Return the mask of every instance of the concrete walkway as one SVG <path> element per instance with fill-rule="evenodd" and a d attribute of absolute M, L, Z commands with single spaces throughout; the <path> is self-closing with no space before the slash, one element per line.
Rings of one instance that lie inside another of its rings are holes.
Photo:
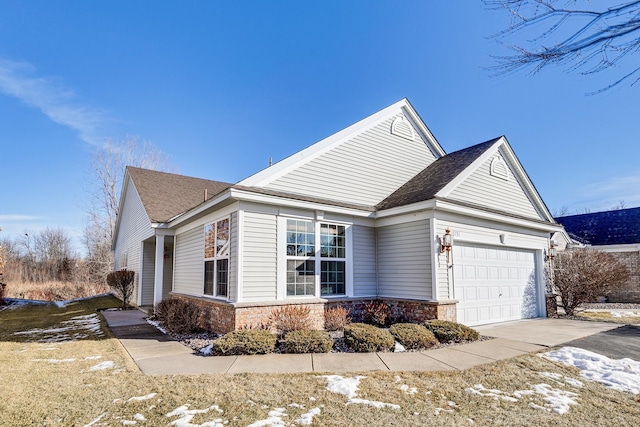
<path fill-rule="evenodd" d="M 484 335 L 496 337 L 490 340 L 420 352 L 384 353 L 275 354 L 248 356 L 224 356 L 204 357 L 193 354 L 191 349 L 170 338 L 145 321 L 146 314 L 138 310 L 102 311 L 103 315 L 112 331 L 145 375 L 156 375 L 218 373 L 279 373 L 330 372 L 335 373 L 373 371 L 442 371 L 461 370 L 537 351 L 618 327 L 616 324 L 555 319 L 535 319 L 474 328 Z"/>

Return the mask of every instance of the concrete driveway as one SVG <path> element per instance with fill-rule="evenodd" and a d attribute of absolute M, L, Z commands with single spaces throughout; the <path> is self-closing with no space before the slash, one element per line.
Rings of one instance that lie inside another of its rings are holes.
<path fill-rule="evenodd" d="M 483 326 L 474 327 L 480 334 L 493 337 L 506 339 L 548 347 L 552 347 L 560 345 L 568 345 L 567 343 L 592 335 L 613 330 L 619 328 L 619 324 L 600 322 L 583 321 L 566 319 L 536 318 Z"/>

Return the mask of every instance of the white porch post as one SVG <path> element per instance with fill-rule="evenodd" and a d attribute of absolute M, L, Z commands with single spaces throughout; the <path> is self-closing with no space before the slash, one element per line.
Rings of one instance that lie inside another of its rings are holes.
<path fill-rule="evenodd" d="M 164 246 L 165 238 L 164 234 L 156 234 L 155 268 L 154 283 L 154 293 L 153 302 L 154 306 L 158 304 L 162 299 L 163 289 L 164 251 Z"/>

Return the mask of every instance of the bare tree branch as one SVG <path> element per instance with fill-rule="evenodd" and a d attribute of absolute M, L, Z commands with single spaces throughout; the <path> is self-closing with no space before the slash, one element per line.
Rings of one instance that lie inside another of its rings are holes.
<path fill-rule="evenodd" d="M 497 42 L 506 46 L 515 53 L 511 55 L 495 56 L 497 64 L 489 68 L 496 75 L 506 74 L 525 68 L 530 68 L 533 75 L 549 65 L 565 66 L 568 71 L 575 71 L 582 75 L 586 75 L 613 70 L 623 70 L 622 75 L 614 79 L 613 83 L 595 92 L 601 92 L 628 80 L 632 86 L 640 79 L 640 67 L 626 59 L 640 51 L 640 1 L 628 1 L 621 4 L 612 2 L 610 7 L 602 6 L 604 2 L 592 3 L 586 0 L 483 0 L 490 9 L 507 11 L 511 18 L 510 26 L 492 36 Z M 518 39 L 518 42 L 506 43 L 505 39 Z M 559 2 L 569 7 L 558 7 Z M 581 8 L 586 4 L 591 8 Z"/>

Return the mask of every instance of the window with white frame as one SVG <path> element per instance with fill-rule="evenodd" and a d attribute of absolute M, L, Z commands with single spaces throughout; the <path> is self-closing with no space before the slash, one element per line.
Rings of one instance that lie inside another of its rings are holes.
<path fill-rule="evenodd" d="M 204 257 L 204 294 L 219 297 L 229 297 L 229 248 L 230 222 L 229 218 L 225 218 L 211 224 L 206 225 L 204 229 L 205 234 Z"/>
<path fill-rule="evenodd" d="M 307 220 L 287 219 L 286 226 L 286 263 L 287 267 L 286 276 L 286 293 L 288 297 L 316 295 L 316 284 L 319 283 L 321 296 L 327 296 L 346 295 L 346 255 L 347 251 L 346 226 L 321 222 L 317 223 Z"/>

